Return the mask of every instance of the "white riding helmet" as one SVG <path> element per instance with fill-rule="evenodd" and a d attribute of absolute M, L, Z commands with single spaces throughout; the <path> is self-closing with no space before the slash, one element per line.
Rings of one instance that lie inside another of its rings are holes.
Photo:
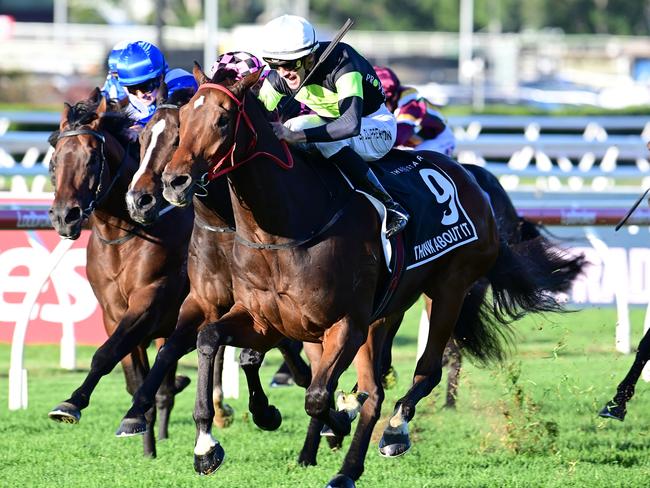
<path fill-rule="evenodd" d="M 264 27 L 262 56 L 265 58 L 289 61 L 299 59 L 313 52 L 318 48 L 319 44 L 316 38 L 316 33 L 314 28 L 307 20 L 302 17 L 293 15 L 283 15 L 270 21 Z"/>

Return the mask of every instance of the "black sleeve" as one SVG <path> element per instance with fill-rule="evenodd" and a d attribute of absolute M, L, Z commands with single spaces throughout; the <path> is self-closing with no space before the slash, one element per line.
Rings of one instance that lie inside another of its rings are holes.
<path fill-rule="evenodd" d="M 306 129 L 304 131 L 308 142 L 330 142 L 345 139 L 356 136 L 360 133 L 361 121 L 363 110 L 363 99 L 356 96 L 341 99 L 339 102 L 340 117 L 322 126 Z"/>

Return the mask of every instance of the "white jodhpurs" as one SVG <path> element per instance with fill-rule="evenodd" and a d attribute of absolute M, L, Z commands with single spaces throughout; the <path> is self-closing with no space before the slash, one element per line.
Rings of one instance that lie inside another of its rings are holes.
<path fill-rule="evenodd" d="M 345 147 L 349 147 L 367 161 L 377 160 L 384 156 L 393 147 L 397 133 L 397 124 L 394 116 L 383 104 L 376 112 L 362 118 L 360 133 L 356 136 L 338 141 L 307 143 L 308 148 L 314 147 L 326 158 L 331 157 Z M 324 125 L 328 121 L 315 114 L 306 114 L 286 121 L 284 125 L 288 128 L 295 131 Z"/>

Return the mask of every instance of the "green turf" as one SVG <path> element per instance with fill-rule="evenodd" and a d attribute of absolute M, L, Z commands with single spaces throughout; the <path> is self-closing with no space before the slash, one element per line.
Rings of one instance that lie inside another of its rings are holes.
<path fill-rule="evenodd" d="M 506 365 L 482 370 L 469 364 L 462 372 L 457 412 L 441 409 L 444 384 L 420 404 L 411 426 L 414 448 L 400 459 L 381 459 L 376 448 L 380 427 L 376 431 L 358 487 L 570 487 L 646 487 L 650 478 L 650 387 L 641 381 L 624 423 L 599 418 L 596 414 L 613 393 L 634 358 L 614 352 L 614 310 L 591 309 L 545 320 L 529 318 L 517 323 L 518 349 Z M 29 346 L 26 351 L 25 364 L 29 371 L 29 409 L 8 412 L 6 367 L 0 377 L 0 486 L 67 487 L 283 487 L 324 486 L 340 467 L 345 451 L 330 452 L 323 442 L 317 467 L 303 468 L 295 463 L 308 420 L 303 410 L 304 394 L 298 387 L 269 390 L 271 401 L 283 412 L 284 423 L 277 432 L 259 431 L 246 414 L 246 386 L 241 382 L 241 399 L 229 401 L 236 411 L 236 421 L 230 429 L 214 432 L 226 451 L 227 458 L 221 469 L 209 477 L 199 477 L 192 469 L 194 381 L 177 399 L 170 426 L 170 440 L 158 443 L 158 459 L 144 460 L 140 438 L 118 439 L 112 435 L 130 402 L 119 367 L 100 383 L 78 426 L 60 425 L 47 419 L 47 412 L 79 385 L 90 362 L 92 348 L 83 347 L 78 349 L 78 372 L 59 370 L 56 346 Z M 419 310 L 412 310 L 396 341 L 394 356 L 399 376 L 398 388 L 387 391 L 381 427 L 399 395 L 406 390 L 413 368 Z M 272 351 L 262 372 L 265 385 L 279 363 L 280 355 Z M 634 344 L 640 339 L 644 310 L 634 309 L 631 316 L 635 325 Z M 195 355 L 184 358 L 179 371 L 195 378 Z M 0 345 L 0 363 L 9 365 L 10 346 Z M 349 371 L 341 382 L 348 387 L 355 381 Z"/>

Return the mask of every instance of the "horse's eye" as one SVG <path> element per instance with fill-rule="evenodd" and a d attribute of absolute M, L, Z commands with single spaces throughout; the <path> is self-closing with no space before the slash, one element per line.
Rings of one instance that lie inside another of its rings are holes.
<path fill-rule="evenodd" d="M 217 126 L 221 128 L 226 127 L 229 123 L 229 118 L 226 116 L 221 116 L 217 121 Z"/>

